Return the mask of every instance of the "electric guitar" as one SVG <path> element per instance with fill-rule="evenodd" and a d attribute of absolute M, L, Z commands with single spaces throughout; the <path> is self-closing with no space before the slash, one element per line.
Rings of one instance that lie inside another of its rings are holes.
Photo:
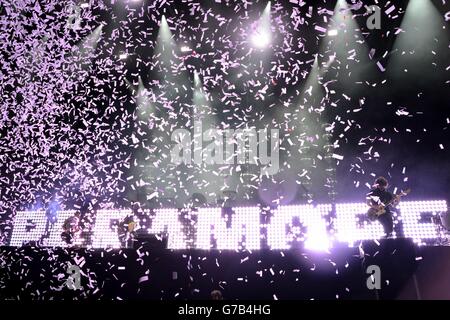
<path fill-rule="evenodd" d="M 132 221 L 133 222 L 128 223 L 127 228 L 128 226 L 128 231 L 129 233 L 133 232 L 136 226 L 136 222 Z"/>
<path fill-rule="evenodd" d="M 65 223 L 63 226 L 63 232 L 61 233 L 61 237 L 63 241 L 69 244 L 74 242 L 77 241 L 80 236 L 82 232 L 82 231 L 78 224 Z"/>
<path fill-rule="evenodd" d="M 378 208 L 376 207 L 372 207 L 368 210 L 367 215 L 368 216 L 370 220 L 375 220 L 380 216 L 386 213 L 386 208 L 390 206 L 396 202 L 400 200 L 400 198 L 407 195 L 412 191 L 409 187 L 408 189 L 393 197 L 392 200 L 385 204 L 383 203 L 378 206 Z"/>

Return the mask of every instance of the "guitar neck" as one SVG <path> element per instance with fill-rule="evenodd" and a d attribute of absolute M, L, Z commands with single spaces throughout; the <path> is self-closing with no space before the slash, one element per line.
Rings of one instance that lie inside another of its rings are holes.
<path fill-rule="evenodd" d="M 394 196 L 394 198 L 387 204 L 389 205 L 393 204 L 396 200 L 400 198 L 400 195 L 398 195 Z"/>
<path fill-rule="evenodd" d="M 402 197 L 406 195 L 405 193 L 400 193 L 402 194 L 395 195 L 393 198 L 386 206 L 388 206 L 392 204 L 396 201 L 400 199 Z"/>

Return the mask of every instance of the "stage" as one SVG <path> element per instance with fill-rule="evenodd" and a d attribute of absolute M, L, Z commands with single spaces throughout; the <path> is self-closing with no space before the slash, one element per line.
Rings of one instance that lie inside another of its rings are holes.
<path fill-rule="evenodd" d="M 1 280 L 0 287 L 0 298 L 6 300 L 135 300 L 143 299 L 164 300 L 189 300 L 210 299 L 211 291 L 219 289 L 226 300 L 236 300 L 279 300 L 390 299 L 412 299 L 449 298 L 448 290 L 436 290 L 436 288 L 449 288 L 450 277 L 445 274 L 445 265 L 431 263 L 436 256 L 450 256 L 450 247 L 417 247 L 409 240 L 384 240 L 378 244 L 373 241 L 363 242 L 361 248 L 334 248 L 328 253 L 309 252 L 300 248 L 283 251 L 275 250 L 246 251 L 190 250 L 172 250 L 142 247 L 137 249 L 36 248 L 32 247 L 0 247 Z M 381 290 L 368 290 L 367 280 L 370 276 L 366 272 L 369 265 L 378 265 L 381 271 Z M 67 281 L 69 277 L 67 270 L 70 265 L 79 266 L 81 289 L 68 288 Z"/>
<path fill-rule="evenodd" d="M 222 296 L 227 300 L 339 300 L 450 299 L 450 199 L 449 92 L 450 76 L 449 44 L 450 0 L 375 0 L 195 1 L 156 0 L 24 1 L 3 1 L 0 10 L 0 194 L 0 300 L 182 300 L 199 300 Z"/>

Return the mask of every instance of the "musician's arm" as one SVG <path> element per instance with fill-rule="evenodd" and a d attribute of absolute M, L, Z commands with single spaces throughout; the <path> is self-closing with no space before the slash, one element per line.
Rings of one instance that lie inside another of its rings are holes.
<path fill-rule="evenodd" d="M 395 207 L 399 204 L 401 197 L 397 195 L 394 195 L 392 199 L 392 204 L 390 204 L 394 207 Z"/>
<path fill-rule="evenodd" d="M 371 194 L 368 194 L 366 198 L 366 204 L 370 207 L 375 209 L 379 209 L 380 207 L 380 205 L 379 205 L 372 199 Z"/>

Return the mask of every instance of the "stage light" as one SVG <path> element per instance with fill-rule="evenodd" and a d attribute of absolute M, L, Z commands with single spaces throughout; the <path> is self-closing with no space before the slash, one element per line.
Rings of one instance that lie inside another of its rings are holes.
<path fill-rule="evenodd" d="M 166 17 L 164 16 L 166 15 L 162 15 L 161 20 L 161 28 L 167 28 L 167 29 L 169 28 Z"/>
<path fill-rule="evenodd" d="M 305 249 L 327 251 L 330 247 L 333 234 L 326 231 L 332 206 L 328 204 L 314 205 L 290 205 L 277 207 L 266 226 L 260 224 L 261 211 L 259 207 L 241 207 L 230 209 L 230 214 L 222 215 L 222 208 L 200 208 L 196 211 L 189 211 L 191 218 L 182 224 L 181 213 L 178 209 L 158 209 L 153 216 L 146 212 L 145 220 L 150 222 L 137 221 L 140 228 L 144 226 L 152 234 L 168 234 L 168 249 L 186 249 L 190 248 L 205 249 L 233 250 L 252 249 L 257 250 L 261 248 L 261 228 L 267 228 L 267 244 L 269 248 L 278 250 L 291 248 L 294 243 L 303 242 Z M 51 223 L 44 211 L 30 211 L 26 212 L 17 212 L 13 226 L 10 246 L 20 246 L 31 241 L 42 241 L 42 246 L 66 246 L 61 239 L 62 225 L 67 218 L 74 215 L 74 211 L 58 211 L 56 222 Z M 384 235 L 382 226 L 378 221 L 370 222 L 366 219 L 367 205 L 363 203 L 336 204 L 336 217 L 334 221 L 334 236 L 338 241 L 346 243 L 351 247 L 362 240 L 380 239 Z M 447 212 L 447 202 L 443 201 L 416 201 L 402 202 L 399 206 L 405 237 L 412 238 L 418 245 L 426 245 L 439 238 L 438 229 L 430 217 L 438 217 L 439 212 Z M 93 248 L 120 248 L 117 229 L 118 223 L 132 212 L 128 210 L 99 210 L 96 215 L 96 220 L 93 232 Z M 76 244 L 81 244 L 85 239 L 79 238 Z"/>
<path fill-rule="evenodd" d="M 268 32 L 260 31 L 258 31 L 254 33 L 252 37 L 252 42 L 256 47 L 261 48 L 267 47 L 270 42 L 270 34 L 266 33 Z"/>
<path fill-rule="evenodd" d="M 128 57 L 128 54 L 127 53 L 123 53 L 119 55 L 119 59 L 124 60 Z"/>
<path fill-rule="evenodd" d="M 235 213 L 235 219 L 238 221 L 232 226 L 239 228 L 240 225 L 243 229 L 238 230 L 243 237 L 245 234 L 245 243 L 241 246 L 246 249 L 260 249 L 260 209 L 257 207 L 239 207 L 233 209 Z"/>
<path fill-rule="evenodd" d="M 288 249 L 296 241 L 298 241 L 297 237 L 305 237 L 305 247 L 311 249 L 328 249 L 330 245 L 326 229 L 326 224 L 325 217 L 331 209 L 331 205 L 319 205 L 315 207 L 312 205 L 294 205 L 292 206 L 281 206 L 273 211 L 273 215 L 267 227 L 267 238 L 268 244 L 271 249 Z M 299 226 L 305 231 L 298 230 L 294 224 L 294 219 L 298 219 Z"/>
<path fill-rule="evenodd" d="M 328 31 L 328 36 L 337 36 L 338 34 L 338 30 L 336 29 L 332 29 Z"/>
<path fill-rule="evenodd" d="M 22 212 L 17 212 L 14 222 L 14 226 L 9 246 L 21 247 L 24 243 L 32 241 L 39 241 L 44 233 L 46 228 L 47 220 L 46 216 L 45 211 L 26 211 Z"/>
<path fill-rule="evenodd" d="M 56 222 L 58 214 L 58 213 L 60 209 L 58 201 L 53 199 L 54 200 L 51 200 L 46 211 L 47 215 L 48 220 L 49 218 L 50 223 L 52 223 Z"/>
<path fill-rule="evenodd" d="M 369 49 L 366 41 L 356 20 L 352 15 L 351 7 L 346 0 L 338 0 L 335 6 L 333 16 L 327 20 L 327 24 L 326 28 L 321 28 L 326 35 L 326 40 L 322 42 L 320 50 L 321 55 L 335 56 L 335 60 L 341 62 L 331 69 L 327 68 L 322 71 L 326 83 L 329 79 L 339 77 L 338 81 L 348 93 L 354 90 L 354 84 L 367 78 L 371 72 L 376 73 L 377 69 L 375 64 L 371 63 L 369 56 Z M 343 71 L 343 66 L 352 72 Z M 341 61 L 347 61 L 344 65 Z"/>
<path fill-rule="evenodd" d="M 439 72 L 435 64 L 448 63 L 443 57 L 448 57 L 448 30 L 445 29 L 446 23 L 443 16 L 436 7 L 433 1 L 421 0 L 410 0 L 400 26 L 399 31 L 392 50 L 393 53 L 389 60 L 387 69 L 390 75 L 392 75 L 395 81 L 412 81 L 415 86 L 420 86 L 429 82 L 438 82 L 447 78 L 446 72 Z M 407 86 L 409 92 L 412 89 Z"/>
<path fill-rule="evenodd" d="M 157 40 L 156 52 L 163 54 L 162 58 L 164 62 L 173 58 L 173 54 L 172 52 L 176 46 L 172 38 L 172 33 L 168 24 L 169 23 L 164 15 L 161 17 Z"/>
<path fill-rule="evenodd" d="M 368 207 L 365 203 L 344 203 L 336 205 L 336 219 L 334 225 L 336 233 L 336 237 L 338 241 L 347 243 L 350 247 L 354 246 L 356 242 L 363 240 L 376 239 L 380 239 L 384 234 L 382 225 L 375 221 L 372 223 L 365 219 Z"/>
<path fill-rule="evenodd" d="M 308 237 L 305 241 L 305 249 L 318 252 L 324 252 L 328 251 L 331 247 L 331 242 L 328 236 L 325 233 L 325 237 L 322 229 L 315 228 L 314 224 L 311 229 Z"/>
<path fill-rule="evenodd" d="M 420 244 L 424 244 L 425 239 L 437 239 L 438 234 L 436 226 L 431 219 L 431 217 L 438 217 L 439 213 L 447 211 L 447 205 L 446 201 L 409 201 L 400 203 L 399 207 L 401 211 L 404 233 L 405 237 L 412 238 L 415 243 Z M 431 216 L 428 222 L 421 221 L 427 212 Z"/>
<path fill-rule="evenodd" d="M 148 232 L 151 234 L 159 234 L 163 233 L 168 235 L 168 249 L 183 249 L 187 248 L 187 243 L 183 231 L 183 227 L 179 219 L 181 213 L 176 209 L 157 209 L 155 215 L 152 220 L 151 227 Z"/>
<path fill-rule="evenodd" d="M 180 48 L 181 52 L 190 52 L 191 50 L 191 48 L 187 46 L 183 46 Z"/>
<path fill-rule="evenodd" d="M 315 217 L 311 218 L 311 222 L 308 229 L 308 233 L 305 242 L 305 249 L 321 252 L 326 252 L 331 248 L 332 244 L 330 236 L 327 231 L 326 228 L 327 225 L 326 218 L 330 213 L 332 209 L 332 205 L 320 205 L 314 208 L 315 212 Z"/>
<path fill-rule="evenodd" d="M 52 247 L 65 247 L 68 245 L 61 239 L 61 234 L 63 230 L 63 225 L 66 220 L 70 217 L 74 216 L 75 211 L 59 211 L 57 220 L 51 225 L 48 231 L 48 238 L 44 244 L 45 246 Z M 78 238 L 74 244 L 81 244 L 83 239 Z"/>
<path fill-rule="evenodd" d="M 213 233 L 216 239 L 220 231 L 214 226 L 214 232 L 212 226 L 218 224 L 222 220 L 221 213 L 221 208 L 199 208 L 197 214 L 198 218 L 197 227 L 197 239 L 196 248 L 201 249 L 211 249 L 212 246 L 211 241 L 211 233 Z"/>
<path fill-rule="evenodd" d="M 197 71 L 194 71 L 194 83 L 195 89 L 200 91 L 201 89 L 202 84 L 201 81 L 200 77 Z"/>
<path fill-rule="evenodd" d="M 123 220 L 127 215 L 131 214 L 131 210 L 99 210 L 96 214 L 96 224 L 95 222 L 93 241 L 92 248 L 120 248 L 121 245 L 118 236 L 117 230 L 114 226 L 114 222 L 116 222 L 116 227 L 118 222 Z"/>
<path fill-rule="evenodd" d="M 211 236 L 216 240 L 216 249 L 226 250 L 253 249 L 260 249 L 260 211 L 258 207 L 243 207 L 234 209 L 234 214 L 228 216 L 222 217 L 222 208 L 202 208 L 198 209 L 197 244 L 196 248 L 203 249 L 212 249 Z M 231 219 L 231 227 L 227 229 L 227 219 Z"/>
<path fill-rule="evenodd" d="M 257 23 L 257 29 L 252 32 L 251 37 L 251 41 L 253 45 L 258 48 L 265 48 L 270 44 L 271 40 L 270 16 L 270 10 L 271 4 L 269 1 L 261 17 Z"/>

